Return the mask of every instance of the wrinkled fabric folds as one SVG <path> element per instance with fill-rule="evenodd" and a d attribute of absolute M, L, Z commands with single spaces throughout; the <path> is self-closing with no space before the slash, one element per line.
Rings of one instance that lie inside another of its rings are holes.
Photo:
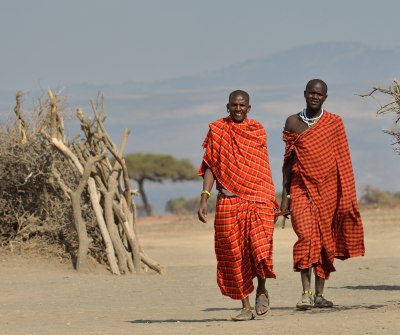
<path fill-rule="evenodd" d="M 267 147 L 267 136 L 264 128 L 258 121 L 246 119 L 241 123 L 235 123 L 229 116 L 211 123 L 209 131 L 203 143 L 205 151 L 199 171 L 199 175 L 203 176 L 208 166 L 212 171 L 217 182 L 217 190 L 223 188 L 237 196 L 229 197 L 220 193 L 217 204 L 214 224 L 215 230 L 215 249 L 217 261 L 217 282 L 222 293 L 234 299 L 245 299 L 254 289 L 253 280 L 257 274 L 262 278 L 276 278 L 273 269 L 273 246 L 274 210 L 278 208 L 269 163 Z"/>
<path fill-rule="evenodd" d="M 254 290 L 253 279 L 257 274 L 262 278 L 276 278 L 275 274 L 273 270 L 273 243 L 274 213 L 272 208 L 268 207 L 263 203 L 250 202 L 238 197 L 228 197 L 222 194 L 217 204 L 214 226 L 215 228 L 215 249 L 217 261 L 217 282 L 222 294 L 230 297 L 233 299 L 244 299 Z"/>
<path fill-rule="evenodd" d="M 298 237 L 293 250 L 295 272 L 313 266 L 317 275 L 323 278 L 329 278 L 329 274 L 335 270 L 333 263 L 335 258 L 346 259 L 351 257 L 362 256 L 365 252 L 363 227 L 357 203 L 353 171 L 347 139 L 343 123 L 340 117 L 324 110 L 324 114 L 315 126 L 300 134 L 284 131 L 283 138 L 286 144 L 285 155 L 285 163 L 291 156 L 293 159 L 291 185 L 291 214 L 293 227 Z"/>

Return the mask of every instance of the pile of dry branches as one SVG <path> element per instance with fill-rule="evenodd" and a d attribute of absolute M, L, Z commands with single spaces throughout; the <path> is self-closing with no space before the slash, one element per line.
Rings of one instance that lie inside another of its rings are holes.
<path fill-rule="evenodd" d="M 400 154 L 400 80 L 394 80 L 389 88 L 384 88 L 376 86 L 370 93 L 366 94 L 360 94 L 361 97 L 373 97 L 377 93 L 381 93 L 387 96 L 390 101 L 385 104 L 380 106 L 377 112 L 378 115 L 394 114 L 394 121 L 391 130 L 382 130 L 386 133 L 394 137 L 394 143 L 393 143 L 395 151 Z"/>
<path fill-rule="evenodd" d="M 5 247 L 39 238 L 51 244 L 62 246 L 65 253 L 72 255 L 77 270 L 86 272 L 88 268 L 88 256 L 108 267 L 113 274 L 139 273 L 149 268 L 159 273 L 164 273 L 164 268 L 148 256 L 141 247 L 136 234 L 136 209 L 132 197 L 135 192 L 131 187 L 123 155 L 129 131 L 124 130 L 119 148 L 113 143 L 104 126 L 106 117 L 104 109 L 104 99 L 101 100 L 101 110 L 92 100 L 93 119 L 86 118 L 82 110 L 78 109 L 76 115 L 80 122 L 82 134 L 69 141 L 65 136 L 63 110 L 58 95 L 49 90 L 48 97 L 35 108 L 36 117 L 33 122 L 27 122 L 21 110 L 21 92 L 17 93 L 15 112 L 17 119 L 14 125 L 0 131 L 0 246 Z"/>

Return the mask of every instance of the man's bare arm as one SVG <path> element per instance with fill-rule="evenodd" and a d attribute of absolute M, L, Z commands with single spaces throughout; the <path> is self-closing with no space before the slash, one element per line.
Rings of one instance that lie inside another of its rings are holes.
<path fill-rule="evenodd" d="M 208 211 L 207 201 L 210 195 L 206 193 L 206 192 L 201 194 L 201 198 L 199 207 L 198 212 L 198 219 L 206 224 Z M 207 167 L 207 168 L 203 177 L 203 191 L 207 191 L 211 193 L 211 192 L 215 179 L 211 169 Z"/>

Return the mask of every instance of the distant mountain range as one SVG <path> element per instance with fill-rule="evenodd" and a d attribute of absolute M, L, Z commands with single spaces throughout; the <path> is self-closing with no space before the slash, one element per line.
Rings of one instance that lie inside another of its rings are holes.
<path fill-rule="evenodd" d="M 376 111 L 381 101 L 359 97 L 355 94 L 369 92 L 374 85 L 388 87 L 394 78 L 400 77 L 400 47 L 391 50 L 372 48 L 357 42 L 328 42 L 298 47 L 257 59 L 252 59 L 249 53 L 249 60 L 217 71 L 152 83 L 129 82 L 116 85 L 102 85 L 76 84 L 66 87 L 63 94 L 71 108 L 82 107 L 87 115 L 91 113 L 89 99 L 97 96 L 98 92 L 104 92 L 108 118 L 106 124 L 111 135 L 118 144 L 122 128 L 131 128 L 131 136 L 126 152 L 161 152 L 191 159 L 196 166 L 200 164 L 202 153 L 201 144 L 207 131 L 209 122 L 226 115 L 226 104 L 229 91 L 240 88 L 250 92 L 252 108 L 249 117 L 259 119 L 267 128 L 271 164 L 277 191 L 281 186 L 281 166 L 284 146 L 280 136 L 286 117 L 304 108 L 303 90 L 308 79 L 317 78 L 325 80 L 329 86 L 328 99 L 325 104 L 326 109 L 343 117 L 349 138 L 359 195 L 365 185 L 387 190 L 400 191 L 399 167 L 400 157 L 391 148 L 392 139 L 381 132 L 382 128 L 391 128 L 391 118 L 376 118 Z M 195 184 L 188 187 L 169 184 L 164 186 L 149 186 L 155 193 L 148 195 L 158 211 L 162 211 L 165 201 L 175 197 L 196 195 L 202 186 Z M 14 97 L 8 92 L 0 92 L 0 110 L 2 114 L 14 105 Z M 159 191 L 163 187 L 169 189 L 165 194 L 166 199 L 154 199 L 164 193 Z M 71 137 L 79 130 L 72 123 L 70 127 Z"/>

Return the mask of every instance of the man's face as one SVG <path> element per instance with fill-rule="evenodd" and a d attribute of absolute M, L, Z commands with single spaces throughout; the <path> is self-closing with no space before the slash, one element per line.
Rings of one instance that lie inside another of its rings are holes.
<path fill-rule="evenodd" d="M 327 97 L 326 91 L 322 84 L 319 82 L 314 82 L 316 83 L 311 83 L 306 89 L 304 92 L 304 96 L 306 101 L 307 108 L 311 110 L 320 110 L 323 104 Z"/>
<path fill-rule="evenodd" d="M 248 101 L 247 97 L 241 94 L 236 94 L 231 97 L 231 98 L 228 104 L 227 103 L 227 108 L 230 115 L 234 122 L 238 123 L 243 122 L 251 108 Z"/>

